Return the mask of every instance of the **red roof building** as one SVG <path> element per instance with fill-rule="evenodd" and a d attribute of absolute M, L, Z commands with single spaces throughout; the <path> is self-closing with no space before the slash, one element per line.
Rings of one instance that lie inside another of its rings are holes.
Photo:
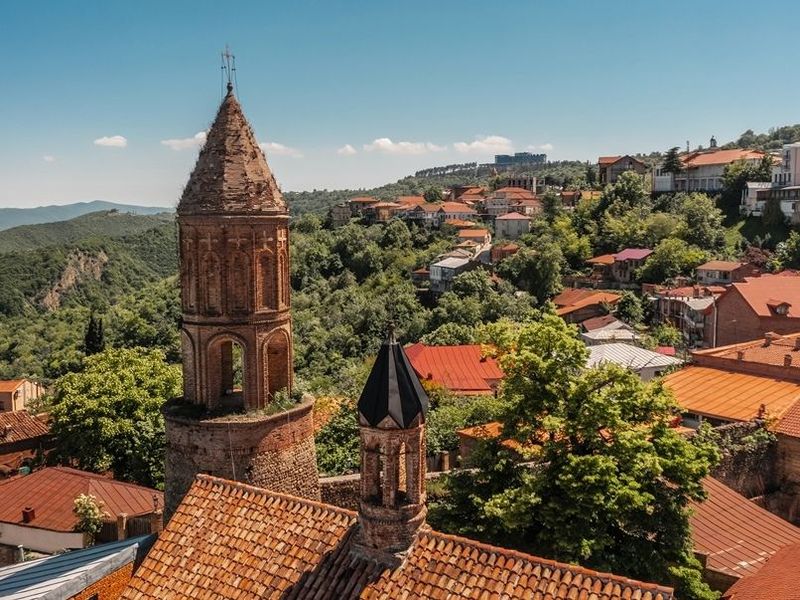
<path fill-rule="evenodd" d="M 14 477 L 0 482 L 0 538 L 3 544 L 15 546 L 20 545 L 36 551 L 50 553 L 69 548 L 79 548 L 84 546 L 83 535 L 75 532 L 77 519 L 73 511 L 75 498 L 81 495 L 92 495 L 100 502 L 109 522 L 116 522 L 119 515 L 125 514 L 130 519 L 137 517 L 160 519 L 163 506 L 163 494 L 156 490 L 115 480 L 96 474 L 65 467 L 48 467 L 26 475 Z"/>
<path fill-rule="evenodd" d="M 723 594 L 722 600 L 800 600 L 800 586 L 798 586 L 798 567 L 800 563 L 800 543 L 783 547 L 768 559 L 762 568 L 754 575 L 741 578 Z"/>
<path fill-rule="evenodd" d="M 502 380 L 503 374 L 494 358 L 484 356 L 481 345 L 433 346 L 418 343 L 407 347 L 405 351 L 414 370 L 422 381 L 433 382 L 459 395 L 493 394 Z"/>
<path fill-rule="evenodd" d="M 34 416 L 24 411 L 0 412 L 0 475 L 5 476 L 16 474 L 21 467 L 28 465 L 38 455 L 42 456 L 53 447 L 46 416 Z"/>
<path fill-rule="evenodd" d="M 608 308 L 618 302 L 621 296 L 614 293 L 578 288 L 567 288 L 555 297 L 553 301 L 556 306 L 556 313 L 570 323 L 581 323 L 588 319 L 608 314 Z"/>
<path fill-rule="evenodd" d="M 647 166 L 639 160 L 629 155 L 618 156 L 601 156 L 598 160 L 598 168 L 599 182 L 601 185 L 614 184 L 622 173 L 632 171 L 642 175 L 646 172 Z"/>

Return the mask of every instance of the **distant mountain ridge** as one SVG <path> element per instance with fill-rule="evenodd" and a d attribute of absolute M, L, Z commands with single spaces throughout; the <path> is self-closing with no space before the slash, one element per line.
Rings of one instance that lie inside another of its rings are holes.
<path fill-rule="evenodd" d="M 174 208 L 119 204 L 107 201 L 95 200 L 97 201 L 81 202 L 63 205 L 53 205 L 30 208 L 0 208 L 0 230 L 5 230 L 13 227 L 46 223 L 69 220 L 92 212 L 116 210 L 120 212 L 133 213 L 139 215 L 152 215 L 167 212 L 173 212 Z"/>

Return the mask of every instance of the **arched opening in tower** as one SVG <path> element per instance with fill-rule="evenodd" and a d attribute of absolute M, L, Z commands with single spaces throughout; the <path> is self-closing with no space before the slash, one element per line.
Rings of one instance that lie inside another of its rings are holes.
<path fill-rule="evenodd" d="M 266 344 L 266 369 L 268 377 L 268 392 L 270 400 L 274 400 L 277 393 L 290 391 L 290 368 L 291 370 L 289 343 L 288 337 L 285 331 L 279 330 L 269 338 Z"/>
<path fill-rule="evenodd" d="M 246 357 L 246 351 L 243 345 L 234 339 L 226 338 L 215 343 L 209 351 L 211 373 L 209 378 L 218 399 L 218 406 L 228 409 L 243 409 L 245 405 L 245 389 L 247 380 L 245 371 Z"/>

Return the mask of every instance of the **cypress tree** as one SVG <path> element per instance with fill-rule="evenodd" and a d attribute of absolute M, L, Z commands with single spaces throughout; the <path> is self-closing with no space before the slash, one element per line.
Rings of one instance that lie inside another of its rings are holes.
<path fill-rule="evenodd" d="M 84 338 L 84 353 L 88 356 L 101 352 L 104 348 L 105 344 L 104 340 L 103 323 L 102 318 L 96 318 L 92 311 L 87 327 Z"/>

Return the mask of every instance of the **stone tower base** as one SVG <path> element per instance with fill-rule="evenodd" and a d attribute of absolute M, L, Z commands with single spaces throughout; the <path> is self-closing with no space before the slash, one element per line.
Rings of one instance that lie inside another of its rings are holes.
<path fill-rule="evenodd" d="M 199 472 L 247 483 L 279 492 L 316 500 L 321 499 L 314 441 L 313 414 L 313 400 L 308 400 L 287 411 L 270 415 L 258 414 L 241 414 L 210 418 L 193 418 L 189 415 L 194 407 L 178 402 L 168 404 L 164 409 L 166 432 L 165 495 L 165 521 L 170 518 Z"/>

